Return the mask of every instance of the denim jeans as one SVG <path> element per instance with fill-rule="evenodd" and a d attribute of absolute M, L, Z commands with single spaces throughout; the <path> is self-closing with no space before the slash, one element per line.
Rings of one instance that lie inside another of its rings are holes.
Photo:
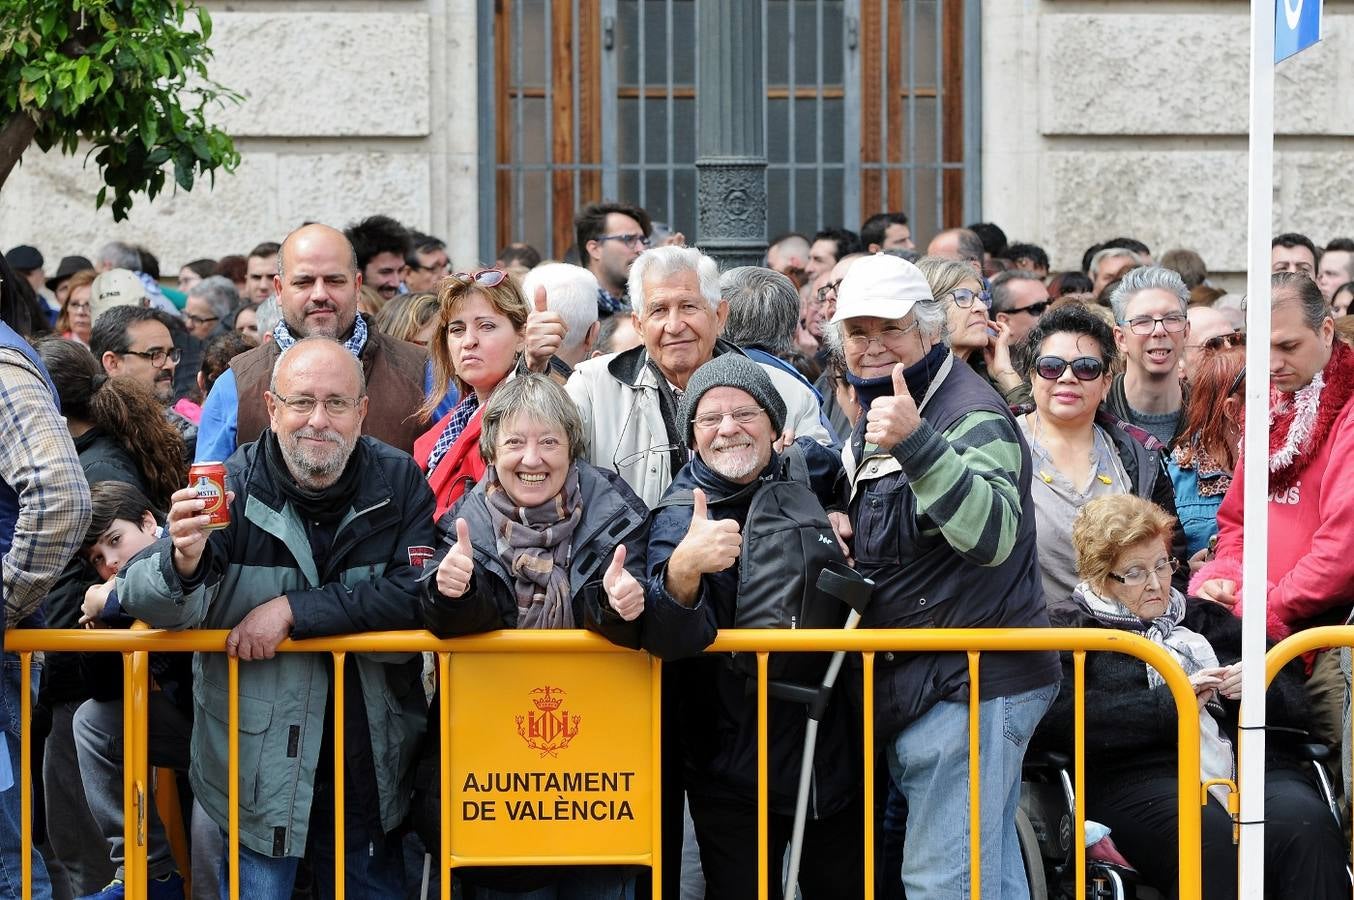
<path fill-rule="evenodd" d="M 908 812 L 902 878 L 908 900 L 967 900 L 971 896 L 968 746 L 968 703 L 941 702 L 893 737 L 888 758 L 892 778 L 907 802 Z M 1027 900 L 1029 893 L 1015 827 L 1023 759 L 1032 734 L 1058 692 L 1057 683 L 1012 696 L 996 698 L 979 703 L 979 749 L 982 897 L 986 900 Z"/>
<path fill-rule="evenodd" d="M 21 667 L 17 654 L 5 653 L 3 657 L 3 671 L 0 675 L 0 711 L 5 732 L 5 740 L 13 769 L 14 783 L 9 789 L 0 793 L 0 898 L 18 898 L 22 895 L 21 815 L 21 782 L 23 775 L 20 771 L 22 741 L 30 740 L 28 734 L 20 735 L 21 693 Z M 49 877 L 43 860 L 36 848 L 30 848 L 32 871 L 32 900 L 50 900 L 52 893 Z M 42 666 L 35 663 L 31 669 L 31 697 L 36 704 Z"/>
<path fill-rule="evenodd" d="M 405 877 L 399 839 L 387 839 L 374 843 L 363 843 L 345 851 L 345 896 L 357 900 L 386 900 L 403 897 L 405 889 Z M 270 857 L 254 852 L 241 844 L 239 849 L 240 897 L 250 900 L 290 900 L 297 872 L 298 857 Z M 334 896 L 332 848 L 328 854 L 315 849 L 315 840 L 310 840 L 306 851 L 315 880 L 315 896 L 328 899 Z M 228 860 L 229 854 L 229 835 L 222 829 L 223 853 L 218 874 L 221 900 L 229 900 Z"/>

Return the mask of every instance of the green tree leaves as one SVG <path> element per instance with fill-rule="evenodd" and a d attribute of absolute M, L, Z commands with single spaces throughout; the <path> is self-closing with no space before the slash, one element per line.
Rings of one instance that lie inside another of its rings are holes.
<path fill-rule="evenodd" d="M 87 142 L 104 182 L 95 204 L 110 204 L 115 220 L 125 218 L 137 192 L 153 199 L 165 185 L 166 167 L 172 164 L 175 184 L 188 191 L 201 176 L 213 178 L 218 168 L 233 172 L 240 159 L 229 136 L 207 121 L 207 112 L 225 102 L 238 102 L 241 97 L 209 78 L 211 19 L 207 11 L 186 0 L 27 0 L 21 3 L 0 3 L 0 186 L 30 141 L 45 151 L 58 146 L 66 155 L 78 152 L 80 140 Z M 13 128 L 16 117 L 28 117 L 36 128 Z"/>

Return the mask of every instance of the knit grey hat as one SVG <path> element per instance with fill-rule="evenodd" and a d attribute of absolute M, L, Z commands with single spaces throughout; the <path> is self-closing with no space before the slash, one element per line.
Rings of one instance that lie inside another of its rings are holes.
<path fill-rule="evenodd" d="M 691 420 L 695 415 L 700 399 L 706 391 L 718 387 L 733 387 L 746 392 L 767 412 L 777 438 L 784 428 L 787 407 L 764 367 L 740 353 L 730 351 L 715 357 L 698 368 L 689 379 L 678 413 L 687 444 L 692 444 L 694 437 L 694 427 Z"/>

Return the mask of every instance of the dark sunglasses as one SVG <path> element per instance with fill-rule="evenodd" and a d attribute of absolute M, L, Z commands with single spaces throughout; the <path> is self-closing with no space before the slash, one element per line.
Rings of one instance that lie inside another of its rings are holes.
<path fill-rule="evenodd" d="M 1050 299 L 1043 301 L 1037 302 L 1024 307 L 1008 310 L 1009 314 L 1022 313 L 1027 313 L 1035 317 L 1041 316 L 1048 308 L 1054 300 Z"/>
<path fill-rule="evenodd" d="M 493 287 L 502 283 L 507 276 L 507 272 L 501 269 L 493 268 L 479 270 L 473 273 L 462 272 L 454 273 L 450 276 L 463 284 L 474 284 L 484 287 Z"/>
<path fill-rule="evenodd" d="M 1225 396 L 1226 398 L 1230 398 L 1239 392 L 1244 386 L 1246 374 L 1246 367 L 1243 365 L 1234 378 Z"/>
<path fill-rule="evenodd" d="M 1060 379 L 1064 372 L 1070 367 L 1075 378 L 1081 381 L 1091 381 L 1100 377 L 1104 372 L 1104 364 L 1101 360 L 1091 357 L 1078 357 L 1070 361 L 1057 356 L 1045 355 L 1035 359 L 1034 370 L 1039 377 L 1052 381 Z"/>
<path fill-rule="evenodd" d="M 1209 338 L 1199 345 L 1200 349 L 1207 351 L 1216 352 L 1227 347 L 1246 346 L 1246 334 L 1242 331 L 1234 331 L 1227 334 L 1219 335 Z"/>

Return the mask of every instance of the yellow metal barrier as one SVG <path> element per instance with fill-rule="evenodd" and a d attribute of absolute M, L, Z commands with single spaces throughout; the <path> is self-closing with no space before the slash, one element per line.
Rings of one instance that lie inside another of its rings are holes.
<path fill-rule="evenodd" d="M 757 660 L 759 773 L 757 799 L 759 897 L 766 898 L 769 873 L 767 863 L 767 666 L 769 653 L 843 651 L 863 654 L 863 686 L 865 883 L 867 899 L 874 897 L 874 782 L 873 671 L 876 652 L 967 653 L 971 683 L 969 706 L 970 736 L 976 728 L 979 714 L 978 670 L 981 653 L 1038 650 L 1070 650 L 1074 653 L 1076 806 L 1075 821 L 1077 895 L 1085 894 L 1084 825 L 1084 670 L 1086 652 L 1119 652 L 1138 658 L 1160 671 L 1175 701 L 1179 718 L 1178 797 L 1180 898 L 1195 900 L 1200 896 L 1199 724 L 1194 693 L 1185 673 L 1164 649 L 1138 636 L 1108 629 L 963 629 L 957 630 L 874 630 L 722 631 L 708 652 L 755 652 Z M 31 716 L 29 694 L 31 654 L 36 651 L 122 652 L 124 658 L 126 861 L 128 898 L 144 898 L 147 886 L 145 828 L 148 652 L 223 652 L 226 631 L 165 632 L 18 630 L 6 632 L 6 648 L 20 655 L 22 676 L 21 726 L 26 734 Z M 343 664 L 346 653 L 389 652 L 431 652 L 437 654 L 439 679 L 449 684 L 452 653 L 628 653 L 597 636 L 579 631 L 498 632 L 443 641 L 425 632 L 393 632 L 282 642 L 279 652 L 333 653 L 335 722 L 345 708 Z M 239 847 L 239 755 L 238 660 L 228 661 L 229 872 L 237 872 Z M 451 831 L 450 730 L 445 707 L 441 719 L 441 897 L 450 898 Z M 981 897 L 978 743 L 969 739 L 972 894 Z M 334 728 L 336 793 L 335 852 L 336 897 L 343 898 L 343 727 Z M 31 760 L 24 740 L 20 770 L 25 899 L 29 898 L 31 830 Z M 1354 643 L 1354 629 L 1315 629 L 1293 639 L 1292 656 L 1317 646 Z M 654 802 L 650 832 L 653 842 L 654 898 L 660 898 L 658 804 Z M 612 858 L 600 853 L 594 858 L 575 857 L 574 863 L 610 863 Z M 231 877 L 230 897 L 238 900 L 238 878 Z M 659 690 L 655 679 L 652 695 L 656 710 Z"/>

